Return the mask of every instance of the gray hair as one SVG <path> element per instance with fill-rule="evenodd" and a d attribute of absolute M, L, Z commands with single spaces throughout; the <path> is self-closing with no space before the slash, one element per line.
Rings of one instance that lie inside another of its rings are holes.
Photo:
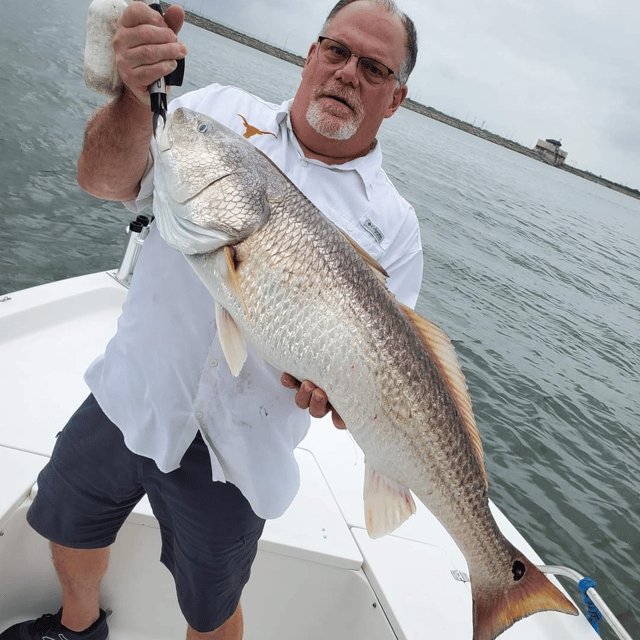
<path fill-rule="evenodd" d="M 391 14 L 399 17 L 405 29 L 407 37 L 407 52 L 399 70 L 396 75 L 397 80 L 399 85 L 406 84 L 409 76 L 415 65 L 417 57 L 418 46 L 417 45 L 417 35 L 414 23 L 407 15 L 399 10 L 394 0 L 370 0 L 387 9 Z M 328 15 L 322 28 L 320 35 L 324 35 L 328 29 L 332 20 L 338 12 L 348 5 L 358 0 L 339 0 Z"/>

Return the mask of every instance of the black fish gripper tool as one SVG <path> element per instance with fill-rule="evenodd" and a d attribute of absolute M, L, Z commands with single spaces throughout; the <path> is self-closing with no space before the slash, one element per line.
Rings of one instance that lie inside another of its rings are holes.
<path fill-rule="evenodd" d="M 181 86 L 183 81 L 185 65 L 184 59 L 177 60 L 177 68 L 169 74 L 156 80 L 149 88 L 151 108 L 153 115 L 153 131 L 155 135 L 159 118 L 163 118 L 163 123 L 166 123 L 167 109 L 167 86 Z M 163 15 L 162 7 L 158 2 L 148 5 L 153 9 Z"/>

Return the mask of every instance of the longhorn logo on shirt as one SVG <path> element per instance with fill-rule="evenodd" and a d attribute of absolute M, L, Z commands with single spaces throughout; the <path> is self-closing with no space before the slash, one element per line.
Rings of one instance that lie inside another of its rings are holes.
<path fill-rule="evenodd" d="M 275 134 L 269 131 L 263 131 L 258 129 L 252 125 L 248 123 L 245 117 L 241 114 L 236 114 L 241 118 L 243 122 L 245 127 L 245 131 L 243 135 L 247 139 L 255 135 L 268 135 L 266 134 L 272 135 L 276 138 Z"/>

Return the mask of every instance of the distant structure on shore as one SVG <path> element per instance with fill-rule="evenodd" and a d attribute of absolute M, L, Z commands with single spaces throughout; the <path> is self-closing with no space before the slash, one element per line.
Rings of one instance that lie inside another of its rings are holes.
<path fill-rule="evenodd" d="M 555 166 L 563 165 L 568 154 L 566 151 L 560 149 L 561 145 L 560 141 L 553 139 L 540 140 L 540 138 L 533 149 L 541 158 L 544 161 Z"/>

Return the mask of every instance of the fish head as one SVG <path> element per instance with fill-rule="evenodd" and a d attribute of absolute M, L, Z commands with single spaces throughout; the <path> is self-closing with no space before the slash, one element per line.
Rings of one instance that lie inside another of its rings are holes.
<path fill-rule="evenodd" d="M 155 180 L 154 212 L 159 207 L 162 228 L 162 219 L 168 220 L 172 228 L 185 237 L 169 243 L 186 253 L 201 253 L 241 241 L 267 222 L 270 210 L 267 199 L 267 180 L 264 169 L 264 158 L 248 141 L 213 119 L 191 110 L 180 108 L 169 114 L 165 126 L 156 137 L 157 153 Z"/>

